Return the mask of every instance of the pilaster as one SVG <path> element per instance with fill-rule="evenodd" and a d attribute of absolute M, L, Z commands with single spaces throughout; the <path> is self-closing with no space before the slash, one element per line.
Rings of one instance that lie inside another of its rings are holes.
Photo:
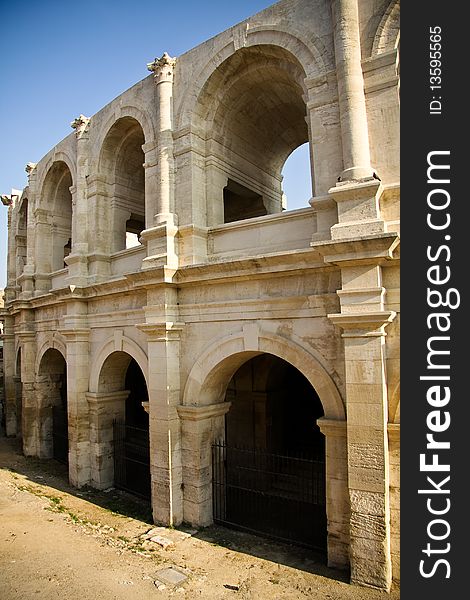
<path fill-rule="evenodd" d="M 89 483 L 90 479 L 90 437 L 89 408 L 86 394 L 88 390 L 90 365 L 89 360 L 90 355 L 89 342 L 90 329 L 86 328 L 78 328 L 78 323 L 84 323 L 86 307 L 86 303 L 76 301 L 69 304 L 67 313 L 66 324 L 71 328 L 63 329 L 59 332 L 66 338 L 67 352 L 67 400 L 69 447 L 69 479 L 71 484 L 80 487 Z M 72 326 L 75 321 L 75 327 Z"/>
<path fill-rule="evenodd" d="M 106 489 L 114 485 L 114 454 L 113 419 L 123 419 L 125 415 L 125 403 L 130 391 L 119 391 L 107 393 L 93 393 L 87 392 L 85 395 L 88 403 L 89 411 L 90 427 L 91 485 L 98 489 Z"/>
<path fill-rule="evenodd" d="M 209 526 L 213 521 L 212 490 L 212 464 L 211 455 L 213 442 L 224 438 L 225 432 L 225 415 L 229 410 L 231 405 L 230 401 L 217 404 L 202 406 L 186 406 L 182 405 L 177 407 L 178 414 L 181 421 L 182 441 L 181 440 L 182 453 L 184 496 L 183 505 L 184 521 L 196 526 Z"/>
<path fill-rule="evenodd" d="M 183 519 L 181 443 L 180 425 L 177 410 L 180 400 L 180 348 L 182 324 L 168 321 L 141 324 L 136 326 L 147 335 L 148 347 L 149 381 L 149 408 L 150 447 L 152 482 L 152 502 L 154 521 L 168 525 L 179 525 Z"/>

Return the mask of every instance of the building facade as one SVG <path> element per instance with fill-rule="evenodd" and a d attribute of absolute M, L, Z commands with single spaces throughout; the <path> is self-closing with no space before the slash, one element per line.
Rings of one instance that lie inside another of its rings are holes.
<path fill-rule="evenodd" d="M 118 483 L 150 498 L 156 523 L 206 526 L 216 520 L 256 530 L 258 521 L 297 514 L 313 533 L 306 543 L 324 547 L 329 565 L 351 569 L 351 582 L 387 589 L 399 575 L 399 6 L 394 0 L 283 0 L 175 59 L 165 54 L 148 65 L 149 75 L 90 118 L 81 115 L 72 122 L 73 131 L 36 164 L 27 164 L 28 187 L 2 199 L 9 209 L 8 273 L 4 314 L 5 423 L 8 435 L 22 435 L 24 454 L 68 461 L 71 484 L 105 489 Z M 284 210 L 281 170 L 291 152 L 308 141 L 311 152 L 312 196 L 304 209 Z M 274 487 L 261 466 L 280 456 L 305 458 L 316 466 L 315 477 L 294 466 L 290 483 L 276 493 L 276 507 L 256 513 L 256 498 Z M 298 509 L 300 489 L 316 485 L 316 499 Z M 292 519 L 278 537 L 298 539 Z M 257 466 L 240 452 L 260 450 Z M 137 438 L 134 456 L 130 450 L 133 427 Z M 127 428 L 118 440 L 117 423 Z M 235 495 L 249 488 L 246 500 Z M 244 500 L 252 509 L 240 510 Z"/>

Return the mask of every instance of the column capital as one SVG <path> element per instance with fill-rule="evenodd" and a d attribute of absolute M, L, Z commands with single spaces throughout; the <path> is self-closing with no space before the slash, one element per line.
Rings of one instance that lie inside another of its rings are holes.
<path fill-rule="evenodd" d="M 384 328 L 396 318 L 396 311 L 373 311 L 360 313 L 330 314 L 326 316 L 336 325 L 340 327 L 343 331 L 342 337 L 375 337 L 386 336 Z"/>
<path fill-rule="evenodd" d="M 231 406 L 231 402 L 216 403 L 218 404 L 196 406 L 184 405 L 177 406 L 177 412 L 181 420 L 197 421 L 225 415 L 229 410 Z"/>
<path fill-rule="evenodd" d="M 162 341 L 175 340 L 179 339 L 185 324 L 176 322 L 160 322 L 158 323 L 145 323 L 137 324 L 136 327 L 148 336 L 148 341 Z"/>
<path fill-rule="evenodd" d="M 174 71 L 176 63 L 176 59 L 169 56 L 165 51 L 161 58 L 155 58 L 153 62 L 147 64 L 147 69 L 152 72 L 153 72 L 155 80 L 157 84 L 164 82 L 173 82 Z"/>
<path fill-rule="evenodd" d="M 76 139 L 80 139 L 87 130 L 88 126 L 90 122 L 90 118 L 81 114 L 73 120 L 70 125 L 75 131 Z"/>

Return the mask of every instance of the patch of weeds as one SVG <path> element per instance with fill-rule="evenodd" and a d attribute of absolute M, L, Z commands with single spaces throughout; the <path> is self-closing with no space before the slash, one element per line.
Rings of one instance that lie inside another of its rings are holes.
<path fill-rule="evenodd" d="M 117 539 L 127 544 L 131 542 L 131 540 L 125 536 L 120 535 L 116 537 L 118 538 Z"/>
<path fill-rule="evenodd" d="M 274 584 L 278 584 L 280 583 L 279 579 L 273 578 L 272 578 L 268 580 L 270 583 Z"/>

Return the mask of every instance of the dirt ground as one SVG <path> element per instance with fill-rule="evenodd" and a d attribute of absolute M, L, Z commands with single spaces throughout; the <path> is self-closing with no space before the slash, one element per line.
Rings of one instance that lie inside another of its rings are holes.
<path fill-rule="evenodd" d="M 394 588 L 390 594 L 347 584 L 349 574 L 327 568 L 322 557 L 311 552 L 220 527 L 205 528 L 198 531 L 183 527 L 176 529 L 160 528 L 153 525 L 147 505 L 120 491 L 97 492 L 90 489 L 78 490 L 68 486 L 65 466 L 54 462 L 22 457 L 18 441 L 0 436 L 0 600 L 58 599 L 77 600 L 149 600 L 170 598 L 216 600 L 297 600 L 309 598 L 319 600 L 398 600 L 399 590 Z"/>

